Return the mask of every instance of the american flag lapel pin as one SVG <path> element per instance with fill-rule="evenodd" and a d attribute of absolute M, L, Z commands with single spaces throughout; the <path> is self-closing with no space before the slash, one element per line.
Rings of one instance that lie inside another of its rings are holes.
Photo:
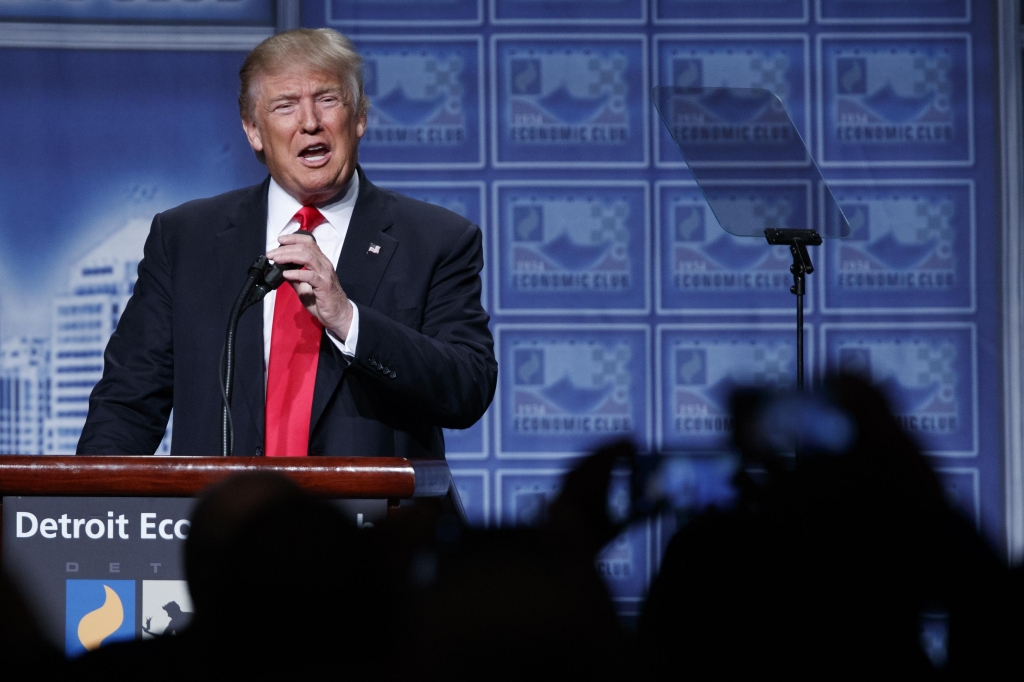
<path fill-rule="evenodd" d="M 381 246 L 373 243 L 370 243 L 368 250 L 368 253 L 375 254 L 379 254 Z"/>

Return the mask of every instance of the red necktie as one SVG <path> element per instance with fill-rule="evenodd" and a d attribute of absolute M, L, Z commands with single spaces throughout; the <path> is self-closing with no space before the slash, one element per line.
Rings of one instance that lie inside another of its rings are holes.
<path fill-rule="evenodd" d="M 315 384 L 322 327 L 318 320 L 305 309 L 291 285 L 286 282 L 277 289 L 273 322 L 267 384 L 265 456 L 307 456 L 312 403 Z M 304 206 L 294 215 L 302 230 L 311 232 L 326 219 L 315 207 Z"/>

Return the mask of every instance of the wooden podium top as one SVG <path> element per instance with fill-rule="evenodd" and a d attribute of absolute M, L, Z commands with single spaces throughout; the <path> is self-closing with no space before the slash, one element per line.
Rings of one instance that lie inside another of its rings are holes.
<path fill-rule="evenodd" d="M 447 463 L 442 460 L 410 460 L 402 458 L 346 457 L 281 458 L 140 456 L 136 457 L 62 456 L 17 456 L 0 456 L 0 495 L 136 496 L 171 497 L 194 496 L 207 487 L 233 474 L 254 471 L 271 471 L 287 476 L 309 493 L 322 497 L 376 499 L 406 499 L 414 497 L 444 497 L 455 491 Z"/>

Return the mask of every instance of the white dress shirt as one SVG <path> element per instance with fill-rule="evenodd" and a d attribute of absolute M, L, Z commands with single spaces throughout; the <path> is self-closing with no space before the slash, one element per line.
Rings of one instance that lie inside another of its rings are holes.
<path fill-rule="evenodd" d="M 312 231 L 318 245 L 336 271 L 359 190 L 358 174 L 354 173 L 347 189 L 339 199 L 330 204 L 317 207 L 327 220 Z M 278 237 L 296 232 L 300 227 L 294 217 L 302 205 L 285 191 L 272 177 L 268 195 L 268 213 L 266 233 L 266 252 L 279 247 Z M 271 347 L 276 291 L 271 291 L 263 300 L 264 377 L 266 382 Z M 353 316 L 347 337 L 343 342 L 328 331 L 328 337 L 343 354 L 354 357 L 358 340 L 359 322 L 359 308 L 352 302 Z M 287 281 L 280 286 L 290 286 Z"/>

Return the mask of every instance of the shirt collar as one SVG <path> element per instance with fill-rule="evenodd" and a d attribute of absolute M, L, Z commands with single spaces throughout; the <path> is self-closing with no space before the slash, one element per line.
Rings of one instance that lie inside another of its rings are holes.
<path fill-rule="evenodd" d="M 268 195 L 268 242 L 274 242 L 271 248 L 277 246 L 276 238 L 287 232 L 293 232 L 298 229 L 297 223 L 288 228 L 295 214 L 303 206 L 289 194 L 271 177 Z M 343 225 L 347 225 L 359 192 L 359 174 L 355 171 L 346 189 L 333 202 L 317 207 L 324 216 L 327 224 L 336 230 Z"/>

